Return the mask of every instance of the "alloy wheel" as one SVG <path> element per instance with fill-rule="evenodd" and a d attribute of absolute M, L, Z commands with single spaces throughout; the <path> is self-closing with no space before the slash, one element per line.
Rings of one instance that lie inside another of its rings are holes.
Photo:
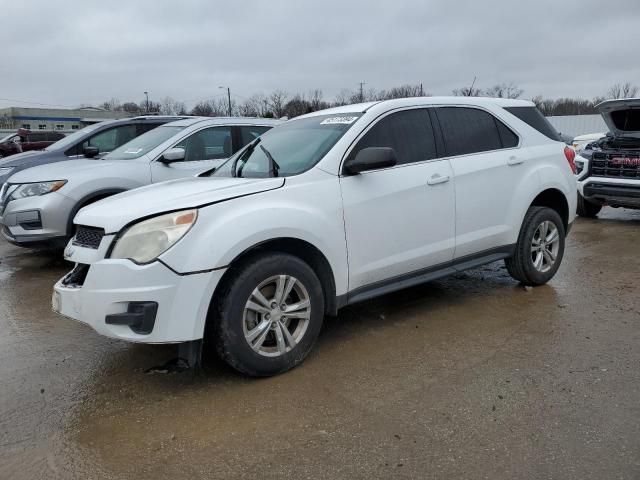
<path fill-rule="evenodd" d="M 558 254 L 560 246 L 560 235 L 557 226 L 551 221 L 545 220 L 537 228 L 533 236 L 531 244 L 531 258 L 535 269 L 543 273 L 549 271 L 555 264 Z"/>
<path fill-rule="evenodd" d="M 259 284 L 252 292 L 244 307 L 243 316 L 243 330 L 246 341 L 255 352 L 263 356 L 274 357 L 280 356 L 294 349 L 303 337 L 309 325 L 311 314 L 311 307 L 309 294 L 305 286 L 295 277 L 288 275 L 277 275 L 268 278 Z"/>

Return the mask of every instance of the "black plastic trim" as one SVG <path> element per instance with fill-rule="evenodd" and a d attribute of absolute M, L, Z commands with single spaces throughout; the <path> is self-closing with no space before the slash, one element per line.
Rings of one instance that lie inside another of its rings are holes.
<path fill-rule="evenodd" d="M 640 199 L 640 185 L 635 185 L 613 184 L 605 183 L 591 182 L 583 187 L 585 198 L 593 198 L 591 197 L 607 199 L 605 197 L 628 198 Z"/>
<path fill-rule="evenodd" d="M 507 258 L 513 255 L 515 244 L 511 244 L 483 251 L 475 254 L 469 255 L 431 267 L 418 270 L 357 288 L 344 295 L 338 296 L 337 303 L 339 307 L 367 300 L 375 297 L 434 280 L 456 273 Z"/>
<path fill-rule="evenodd" d="M 158 302 L 129 302 L 127 308 L 127 312 L 107 315 L 105 318 L 105 323 L 111 325 L 124 325 L 129 326 L 134 333 L 141 334 L 150 334 L 153 330 L 155 323 L 158 306 Z"/>

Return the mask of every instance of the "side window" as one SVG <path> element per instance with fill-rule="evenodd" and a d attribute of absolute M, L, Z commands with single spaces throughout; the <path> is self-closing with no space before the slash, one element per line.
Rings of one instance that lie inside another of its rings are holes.
<path fill-rule="evenodd" d="M 398 164 L 412 163 L 435 158 L 437 156 L 433 129 L 427 109 L 413 109 L 390 114 L 379 121 L 364 135 L 350 154 L 351 159 L 355 156 L 359 150 L 369 147 L 389 147 L 395 150 L 398 160 Z"/>
<path fill-rule="evenodd" d="M 138 136 L 149 131 L 154 129 L 159 126 L 163 124 L 160 123 L 141 123 L 137 125 L 137 134 Z"/>
<path fill-rule="evenodd" d="M 502 148 L 513 148 L 518 146 L 519 140 L 518 136 L 508 127 L 498 119 L 494 117 L 502 143 Z"/>
<path fill-rule="evenodd" d="M 502 148 L 502 142 L 493 115 L 479 109 L 462 107 L 443 107 L 435 109 L 440 122 L 446 150 L 448 156 L 462 155 L 494 150 Z"/>
<path fill-rule="evenodd" d="M 27 137 L 27 142 L 38 142 L 45 141 L 46 135 L 48 134 L 44 133 L 30 133 Z"/>
<path fill-rule="evenodd" d="M 188 137 L 174 147 L 185 149 L 185 161 L 195 161 L 228 158 L 232 153 L 232 146 L 231 127 L 214 127 L 201 130 Z"/>
<path fill-rule="evenodd" d="M 265 132 L 271 128 L 264 126 L 242 126 L 239 127 L 241 135 L 241 147 L 247 145 Z"/>
<path fill-rule="evenodd" d="M 124 125 L 117 127 L 102 131 L 91 137 L 81 145 L 83 150 L 86 146 L 97 147 L 100 153 L 111 152 L 111 151 L 136 137 L 136 125 Z"/>

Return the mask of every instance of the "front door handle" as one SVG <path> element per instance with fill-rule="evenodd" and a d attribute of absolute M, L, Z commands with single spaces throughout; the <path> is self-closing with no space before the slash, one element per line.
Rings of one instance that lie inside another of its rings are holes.
<path fill-rule="evenodd" d="M 451 178 L 447 175 L 434 174 L 434 175 L 429 178 L 427 182 L 428 185 L 435 185 L 448 182 Z"/>
<path fill-rule="evenodd" d="M 521 164 L 524 162 L 524 159 L 520 157 L 514 156 L 510 156 L 507 161 L 508 165 L 513 166 Z"/>

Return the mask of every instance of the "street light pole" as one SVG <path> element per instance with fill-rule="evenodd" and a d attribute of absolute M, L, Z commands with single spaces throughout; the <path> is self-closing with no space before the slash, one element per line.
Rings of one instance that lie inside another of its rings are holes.
<path fill-rule="evenodd" d="M 232 115 L 232 109 L 230 93 L 230 87 L 221 86 L 218 88 L 222 89 L 226 89 L 227 90 L 228 100 L 228 116 L 231 117 Z"/>
<path fill-rule="evenodd" d="M 144 93 L 146 97 L 146 112 L 148 115 L 149 111 L 149 100 L 148 93 L 146 90 Z"/>

